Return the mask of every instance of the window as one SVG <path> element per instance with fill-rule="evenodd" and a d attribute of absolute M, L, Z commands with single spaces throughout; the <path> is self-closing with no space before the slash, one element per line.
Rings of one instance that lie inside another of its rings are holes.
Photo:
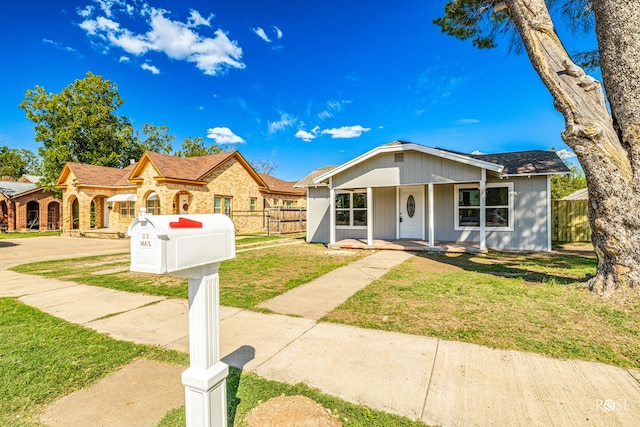
<path fill-rule="evenodd" d="M 230 217 L 232 216 L 232 197 L 226 196 L 214 196 L 214 213 L 222 213 Z"/>
<path fill-rule="evenodd" d="M 366 192 L 344 192 L 342 193 L 336 193 L 335 200 L 335 204 L 336 208 L 335 217 L 336 226 L 347 227 L 367 227 L 367 197 Z"/>
<path fill-rule="evenodd" d="M 146 212 L 149 214 L 156 215 L 160 215 L 160 202 L 159 197 L 157 193 L 153 192 L 148 195 L 147 199 L 146 208 Z"/>
<path fill-rule="evenodd" d="M 513 230 L 511 217 L 512 204 L 513 183 L 494 183 L 486 185 L 485 196 L 485 227 L 492 229 L 496 229 Z M 480 191 L 478 186 L 455 186 L 456 198 L 455 213 L 456 217 L 455 227 L 457 230 L 470 228 L 477 229 L 480 227 Z"/>
<path fill-rule="evenodd" d="M 256 207 L 257 199 L 258 198 L 252 197 L 250 199 L 250 211 L 252 212 L 256 211 Z"/>
<path fill-rule="evenodd" d="M 121 201 L 123 202 L 119 202 L 120 206 L 120 218 L 123 219 L 133 219 L 135 216 L 135 202 L 133 201 Z"/>

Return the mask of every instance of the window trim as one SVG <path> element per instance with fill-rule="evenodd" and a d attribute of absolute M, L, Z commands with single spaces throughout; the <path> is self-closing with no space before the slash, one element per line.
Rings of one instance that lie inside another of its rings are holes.
<path fill-rule="evenodd" d="M 133 219 L 136 217 L 135 212 L 135 201 L 121 201 L 119 202 L 118 203 L 119 219 Z M 126 213 L 124 216 L 123 213 L 124 209 L 123 209 L 126 205 Z"/>
<path fill-rule="evenodd" d="M 485 211 L 490 208 L 507 208 L 508 212 L 509 223 L 507 227 L 494 227 L 486 225 L 486 212 L 485 215 L 485 230 L 496 231 L 514 231 L 514 193 L 514 182 L 497 182 L 493 183 L 485 183 L 485 194 L 480 197 L 485 197 Z M 479 190 L 479 184 L 456 184 L 454 188 L 454 230 L 459 231 L 469 230 L 474 231 L 478 231 L 482 228 L 479 226 L 459 226 L 459 212 L 460 208 L 467 209 L 480 209 L 480 206 L 462 206 L 464 207 L 459 206 L 459 190 L 466 189 L 474 189 Z M 508 205 L 490 206 L 486 206 L 486 189 L 491 188 L 501 188 L 503 187 L 508 188 Z"/>
<path fill-rule="evenodd" d="M 361 211 L 365 212 L 365 221 L 369 220 L 368 219 L 368 209 L 370 209 L 369 202 L 366 189 L 359 189 L 355 190 L 336 190 L 334 197 L 335 198 L 342 194 L 349 194 L 349 208 L 338 208 L 337 205 L 334 209 L 334 211 L 337 215 L 337 211 L 347 211 L 349 214 L 349 225 L 334 224 L 336 229 L 352 229 L 366 230 L 368 227 L 368 225 L 354 225 L 354 211 Z M 365 198 L 365 208 L 353 208 L 353 203 L 354 199 L 353 194 L 363 194 Z"/>
<path fill-rule="evenodd" d="M 226 215 L 230 218 L 233 218 L 233 196 L 223 195 L 214 195 L 214 199 L 213 208 L 214 213 L 218 213 Z M 216 212 L 216 208 L 215 203 L 216 199 L 220 199 L 221 204 L 220 207 L 220 212 Z M 229 202 L 229 206 L 225 203 L 228 198 Z M 227 212 L 228 209 L 228 214 Z"/>

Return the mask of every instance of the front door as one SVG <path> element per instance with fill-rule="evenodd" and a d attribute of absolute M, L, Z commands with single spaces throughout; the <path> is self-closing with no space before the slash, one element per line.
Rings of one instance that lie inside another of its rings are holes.
<path fill-rule="evenodd" d="M 423 239 L 423 234 L 424 218 L 423 211 L 424 207 L 423 198 L 423 187 L 401 187 L 399 193 L 399 215 L 399 237 L 402 239 Z"/>

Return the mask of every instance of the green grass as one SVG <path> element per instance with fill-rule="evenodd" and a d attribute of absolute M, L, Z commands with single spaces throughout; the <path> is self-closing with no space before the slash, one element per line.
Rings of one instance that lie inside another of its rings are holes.
<path fill-rule="evenodd" d="M 8 427 L 39 426 L 38 418 L 45 408 L 60 398 L 77 390 L 88 387 L 125 364 L 142 357 L 185 366 L 189 363 L 187 354 L 115 340 L 80 326 L 71 324 L 9 298 L 0 298 L 0 425 Z M 244 416 L 261 402 L 282 394 L 300 394 L 310 397 L 339 415 L 346 426 L 423 426 L 423 424 L 349 403 L 323 394 L 302 384 L 290 385 L 263 379 L 253 374 L 246 374 L 235 368 L 231 368 L 227 383 L 228 405 L 228 418 L 238 426 L 242 426 Z M 184 407 L 170 412 L 161 422 L 161 426 L 184 426 Z"/>
<path fill-rule="evenodd" d="M 251 308 L 263 301 L 281 294 L 295 287 L 308 282 L 334 269 L 365 256 L 367 252 L 355 251 L 349 255 L 336 255 L 320 245 L 304 244 L 297 244 L 247 251 L 238 253 L 235 259 L 222 262 L 220 266 L 220 296 L 222 305 L 244 308 Z M 20 273 L 33 274 L 63 280 L 127 291 L 174 298 L 188 298 L 187 280 L 165 275 L 156 275 L 121 271 L 105 274 L 94 274 L 114 269 L 126 269 L 130 263 L 129 254 L 119 254 L 40 262 L 24 264 L 10 269 Z"/>
<path fill-rule="evenodd" d="M 333 415 L 337 415 L 345 427 L 424 427 L 426 424 L 405 418 L 349 403 L 342 400 L 322 393 L 301 383 L 294 385 L 286 384 L 264 379 L 252 373 L 241 373 L 239 369 L 231 368 L 227 382 L 227 412 L 228 424 L 240 427 L 245 425 L 244 418 L 253 408 L 271 398 L 283 395 L 302 395 L 310 398 L 330 410 Z M 185 408 L 183 407 L 172 411 L 159 423 L 159 427 L 181 427 L 185 425 Z"/>
<path fill-rule="evenodd" d="M 324 320 L 358 326 L 474 343 L 495 348 L 530 351 L 558 358 L 570 358 L 601 362 L 622 367 L 640 368 L 640 300 L 623 306 L 603 300 L 578 284 L 595 273 L 596 261 L 594 256 L 547 254 L 526 255 L 502 253 L 490 253 L 485 256 L 460 255 L 456 256 L 432 255 L 415 257 L 404 263 L 356 294 L 342 305 L 326 316 Z"/>
<path fill-rule="evenodd" d="M 13 239 L 26 238 L 48 236 L 58 236 L 60 233 L 57 231 L 26 231 L 24 232 L 0 232 L 0 239 Z"/>
<path fill-rule="evenodd" d="M 37 417 L 46 406 L 61 397 L 81 388 L 89 386 L 126 363 L 138 358 L 144 357 L 171 363 L 185 364 L 189 358 L 177 352 L 159 350 L 154 348 L 116 340 L 77 325 L 70 324 L 8 298 L 0 298 L 0 426 L 27 426 L 36 424 Z"/>

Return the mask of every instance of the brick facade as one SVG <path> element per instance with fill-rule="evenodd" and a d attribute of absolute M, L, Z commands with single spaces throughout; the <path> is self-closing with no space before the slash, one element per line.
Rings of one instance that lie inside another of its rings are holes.
<path fill-rule="evenodd" d="M 26 190 L 17 191 L 10 194 L 0 191 L 0 224 L 2 224 L 2 228 L 8 231 L 18 231 L 35 230 L 39 231 L 56 230 L 60 228 L 61 201 L 54 197 L 54 193 L 46 192 L 41 188 L 35 187 L 35 184 L 26 184 Z"/>
<path fill-rule="evenodd" d="M 231 216 L 238 233 L 263 232 L 266 228 L 263 210 L 277 200 L 287 200 L 299 207 L 305 207 L 306 194 L 298 190 L 290 191 L 284 182 L 271 177 L 270 186 L 251 167 L 238 152 L 223 153 L 215 155 L 184 159 L 147 152 L 137 164 L 125 169 L 108 170 L 96 166 L 92 171 L 88 165 L 67 164 L 56 185 L 63 189 L 63 230 L 75 228 L 82 232 L 90 229 L 107 227 L 124 234 L 132 220 L 144 208 L 151 213 L 160 214 L 185 214 L 227 213 Z M 109 197 L 117 195 L 124 197 L 131 195 L 132 201 L 108 201 Z M 105 211 L 108 218 L 103 218 Z"/>

